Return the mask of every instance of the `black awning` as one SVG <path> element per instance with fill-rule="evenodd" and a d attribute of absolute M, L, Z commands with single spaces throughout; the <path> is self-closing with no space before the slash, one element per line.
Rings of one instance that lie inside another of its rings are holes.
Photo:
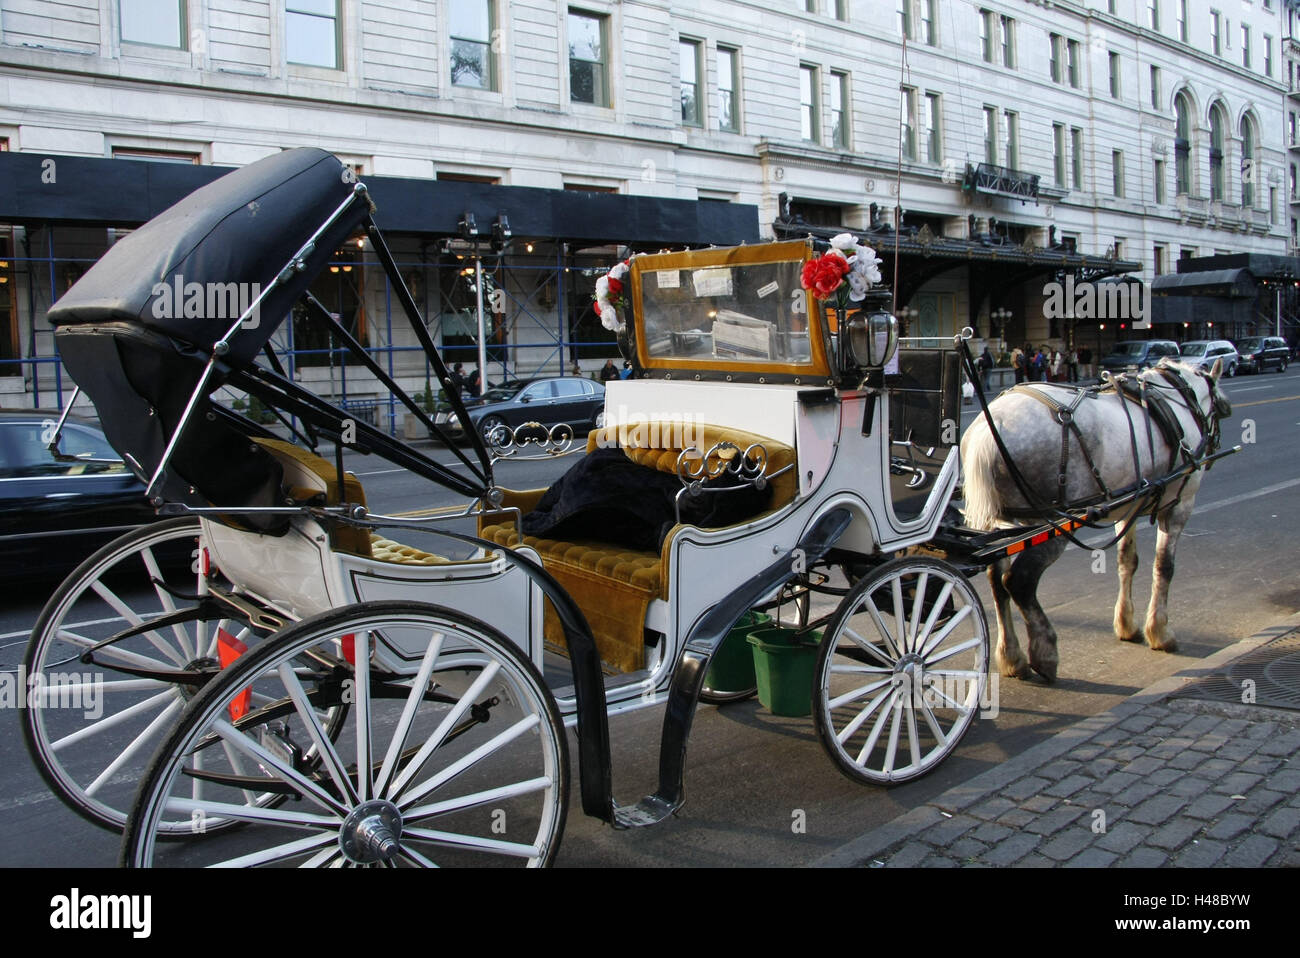
<path fill-rule="evenodd" d="M 438 238 L 458 236 L 458 222 L 465 211 L 473 212 L 483 234 L 500 213 L 506 213 L 514 236 L 589 243 L 679 246 L 702 245 L 736 245 L 759 241 L 758 211 L 755 205 L 392 177 L 367 176 L 363 178 L 377 207 L 375 220 L 385 232 L 423 235 Z M 201 187 L 230 172 L 231 168 L 144 161 L 2 152 L 0 156 L 0 222 L 18 224 L 74 224 L 130 227 L 146 222 Z"/>
<path fill-rule="evenodd" d="M 1151 285 L 1153 296 L 1184 296 L 1193 295 L 1250 298 L 1256 296 L 1256 281 L 1250 270 L 1245 268 L 1237 268 L 1161 275 L 1155 278 Z"/>

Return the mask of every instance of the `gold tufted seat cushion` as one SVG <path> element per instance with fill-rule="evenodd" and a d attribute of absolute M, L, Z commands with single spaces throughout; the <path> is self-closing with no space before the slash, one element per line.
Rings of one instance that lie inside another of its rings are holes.
<path fill-rule="evenodd" d="M 524 535 L 522 542 L 540 553 L 544 565 L 574 599 L 590 623 L 603 662 L 622 672 L 644 668 L 646 614 L 651 600 L 668 598 L 667 560 L 672 539 L 682 527 L 673 528 L 659 552 L 630 550 L 609 542 L 553 540 Z M 763 445 L 768 454 L 768 475 L 796 462 L 792 447 L 742 430 L 691 423 L 687 430 L 679 424 L 649 423 L 639 430 L 636 423 L 624 428 L 608 427 L 590 432 L 586 451 L 617 445 L 637 464 L 673 474 L 683 445 L 693 445 L 705 452 L 719 441 L 730 441 L 743 450 L 755 442 Z M 512 518 L 480 516 L 480 536 L 510 549 L 521 544 Z M 782 508 L 795 498 L 798 476 L 793 468 L 770 482 L 773 493 L 770 512 Z M 503 490 L 503 506 L 530 513 L 546 491 L 541 489 L 525 491 Z M 562 629 L 547 605 L 545 637 L 554 644 L 563 646 Z"/>

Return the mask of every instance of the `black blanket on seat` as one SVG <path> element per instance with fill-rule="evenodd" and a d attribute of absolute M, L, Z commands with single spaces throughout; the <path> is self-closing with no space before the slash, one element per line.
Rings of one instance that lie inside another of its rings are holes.
<path fill-rule="evenodd" d="M 583 458 L 548 489 L 534 510 L 522 517 L 523 533 L 542 538 L 575 540 L 592 539 L 643 551 L 657 551 L 676 522 L 675 499 L 683 484 L 676 476 L 632 462 L 620 448 L 597 449 Z M 725 488 L 733 491 L 682 496 L 681 522 L 704 527 L 720 527 L 738 523 L 768 508 L 771 498 L 770 484 L 761 490 L 742 482 L 729 472 L 705 484 L 706 488 Z"/>

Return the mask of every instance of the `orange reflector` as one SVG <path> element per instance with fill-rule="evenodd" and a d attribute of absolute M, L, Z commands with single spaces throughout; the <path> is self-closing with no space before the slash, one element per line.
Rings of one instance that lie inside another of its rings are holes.
<path fill-rule="evenodd" d="M 1012 544 L 1007 547 L 1006 552 L 1007 556 L 1021 552 L 1025 547 L 1025 541 L 1021 541 Z"/>
<path fill-rule="evenodd" d="M 218 628 L 217 641 L 220 666 L 224 669 L 234 663 L 247 649 L 246 644 L 223 629 Z M 246 689 L 234 697 L 228 708 L 232 721 L 237 721 L 249 711 L 251 700 L 251 690 Z"/>

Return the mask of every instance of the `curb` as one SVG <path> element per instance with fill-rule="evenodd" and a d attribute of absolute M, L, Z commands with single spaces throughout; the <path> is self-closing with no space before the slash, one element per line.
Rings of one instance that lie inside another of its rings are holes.
<path fill-rule="evenodd" d="M 1083 720 L 963 784 L 951 788 L 922 805 L 907 812 L 811 862 L 810 867 L 838 868 L 863 866 L 872 858 L 898 842 L 911 838 L 928 827 L 972 805 L 1031 771 L 1056 759 L 1084 741 L 1178 691 L 1191 682 L 1218 671 L 1229 663 L 1282 636 L 1300 629 L 1300 611 L 1277 623 L 1218 651 L 1194 665 L 1157 681 L 1107 711 Z"/>

